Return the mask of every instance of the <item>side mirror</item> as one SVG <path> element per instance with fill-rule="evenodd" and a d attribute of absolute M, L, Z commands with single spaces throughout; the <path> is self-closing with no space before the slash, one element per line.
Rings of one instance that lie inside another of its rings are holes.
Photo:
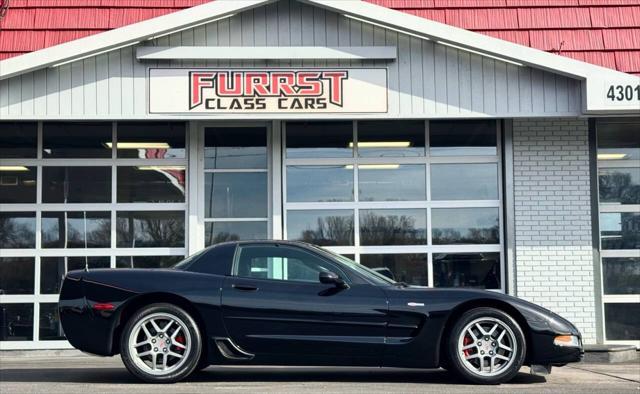
<path fill-rule="evenodd" d="M 335 286 L 339 288 L 347 288 L 349 287 L 344 280 L 339 277 L 336 273 L 332 272 L 320 272 L 319 275 L 319 279 L 320 283 L 327 284 L 332 284 Z"/>

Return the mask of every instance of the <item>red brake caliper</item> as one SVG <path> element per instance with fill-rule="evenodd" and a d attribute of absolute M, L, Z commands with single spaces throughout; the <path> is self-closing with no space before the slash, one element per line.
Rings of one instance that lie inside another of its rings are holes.
<path fill-rule="evenodd" d="M 175 338 L 175 341 L 183 345 L 185 344 L 185 339 L 184 337 L 180 335 Z M 178 352 L 181 353 L 183 352 L 183 349 L 181 348 L 177 348 Z"/>
<path fill-rule="evenodd" d="M 469 336 L 465 336 L 465 337 L 463 340 L 463 344 L 464 346 L 469 345 L 472 341 L 472 340 Z M 470 352 L 471 349 L 464 349 L 463 352 L 465 356 L 469 356 Z"/>

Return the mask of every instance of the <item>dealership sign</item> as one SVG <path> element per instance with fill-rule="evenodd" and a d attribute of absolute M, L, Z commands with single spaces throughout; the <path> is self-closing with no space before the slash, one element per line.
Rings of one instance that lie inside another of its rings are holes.
<path fill-rule="evenodd" d="M 149 68 L 149 96 L 148 94 L 149 113 L 172 114 L 285 113 L 387 113 L 387 70 L 382 68 L 312 68 L 209 69 Z"/>

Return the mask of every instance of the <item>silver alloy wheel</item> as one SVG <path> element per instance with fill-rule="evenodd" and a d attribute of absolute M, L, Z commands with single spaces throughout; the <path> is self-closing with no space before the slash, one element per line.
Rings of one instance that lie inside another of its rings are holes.
<path fill-rule="evenodd" d="M 151 314 L 138 321 L 131 331 L 128 341 L 128 346 L 132 361 L 143 371 L 149 374 L 160 376 L 169 374 L 176 371 L 184 364 L 192 350 L 192 341 L 190 333 L 184 321 L 172 314 L 163 312 Z"/>
<path fill-rule="evenodd" d="M 496 376 L 504 372 L 514 363 L 518 349 L 515 335 L 511 328 L 500 319 L 489 317 L 482 317 L 474 320 L 466 325 L 462 331 L 458 340 L 457 352 L 458 356 L 465 368 L 474 374 L 484 377 Z"/>

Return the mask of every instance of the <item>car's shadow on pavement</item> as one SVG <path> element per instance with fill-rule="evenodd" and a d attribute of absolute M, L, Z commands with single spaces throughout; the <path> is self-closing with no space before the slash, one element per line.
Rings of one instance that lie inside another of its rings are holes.
<path fill-rule="evenodd" d="M 285 382 L 331 382 L 400 383 L 465 384 L 457 376 L 444 370 L 401 370 L 370 368 L 346 369 L 332 368 L 271 368 L 267 367 L 259 368 L 211 367 L 205 370 L 195 373 L 188 378 L 186 382 L 200 383 Z M 17 369 L 5 369 L 0 372 L 0 381 L 7 382 L 27 382 L 76 383 L 135 384 L 142 383 L 122 368 L 66 368 Z M 526 385 L 543 383 L 547 380 L 541 376 L 536 376 L 520 372 L 509 384 Z"/>

